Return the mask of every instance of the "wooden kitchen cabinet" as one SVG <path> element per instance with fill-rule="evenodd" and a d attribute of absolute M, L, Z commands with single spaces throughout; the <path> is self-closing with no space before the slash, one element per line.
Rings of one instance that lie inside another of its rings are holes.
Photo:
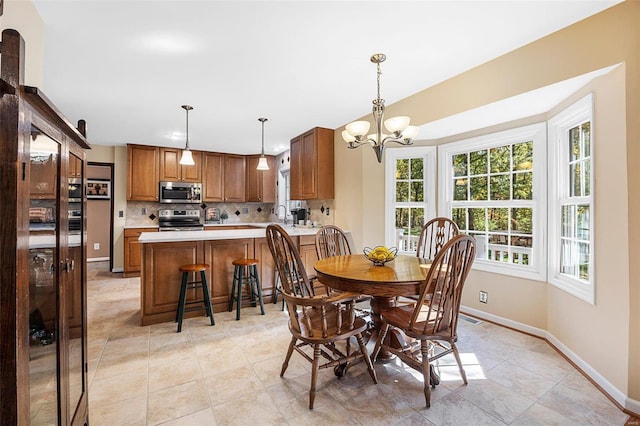
<path fill-rule="evenodd" d="M 330 129 L 317 127 L 305 133 L 292 139 L 290 146 L 291 167 L 290 176 L 290 199 L 295 200 L 324 199 L 334 199 L 334 132 Z"/>
<path fill-rule="evenodd" d="M 204 241 L 204 263 L 209 264 L 211 269 L 207 272 L 211 288 L 210 294 L 214 312 L 227 311 L 231 293 L 231 289 L 234 269 L 233 261 L 237 259 L 250 258 L 254 258 L 254 243 L 252 238 L 247 238 L 243 239 L 217 240 Z M 248 300 L 248 296 L 243 287 L 243 298 Z"/>
<path fill-rule="evenodd" d="M 261 285 L 264 303 L 268 303 L 272 301 L 274 284 L 277 282 L 276 277 L 276 273 L 275 262 L 268 246 L 267 238 L 256 238 L 254 241 L 255 258 L 259 260 L 260 264 L 258 265 L 259 277 Z"/>
<path fill-rule="evenodd" d="M 141 271 L 142 257 L 141 244 L 137 241 L 142 232 L 158 232 L 157 228 L 137 228 L 133 229 L 124 229 L 124 276 L 126 277 L 139 276 Z"/>
<path fill-rule="evenodd" d="M 314 266 L 318 259 L 315 244 L 315 236 L 313 235 L 309 236 L 305 235 L 299 237 L 299 250 L 300 256 L 308 276 L 315 276 L 315 271 Z M 323 284 L 316 280 L 314 283 L 314 288 L 316 295 L 326 294 L 326 288 Z"/>
<path fill-rule="evenodd" d="M 224 186 L 225 198 L 224 196 L 226 202 L 244 202 L 246 198 L 245 180 L 246 166 L 245 156 L 241 155 L 225 154 L 224 163 L 225 182 Z"/>
<path fill-rule="evenodd" d="M 140 145 L 127 145 L 127 201 L 159 201 L 159 147 Z"/>
<path fill-rule="evenodd" d="M 200 183 L 202 182 L 202 171 L 203 155 L 201 151 L 192 151 L 193 160 L 195 164 L 191 166 L 187 165 L 182 165 L 179 163 L 183 150 L 175 148 L 159 148 L 159 155 L 160 162 L 159 169 L 159 181 L 174 181 Z"/>
<path fill-rule="evenodd" d="M 274 203 L 276 196 L 276 164 L 275 157 L 271 156 L 265 156 L 269 166 L 269 170 L 256 170 L 261 155 L 246 156 L 246 202 Z"/>
<path fill-rule="evenodd" d="M 210 152 L 204 152 L 203 191 L 203 201 L 208 202 L 244 202 L 246 198 L 245 190 L 246 170 L 246 165 L 245 156 L 232 154 L 226 154 Z"/>

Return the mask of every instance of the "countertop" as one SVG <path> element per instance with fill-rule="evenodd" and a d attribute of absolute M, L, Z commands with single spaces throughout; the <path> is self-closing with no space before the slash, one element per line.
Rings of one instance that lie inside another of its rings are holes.
<path fill-rule="evenodd" d="M 269 223 L 246 223 L 240 224 L 236 223 L 230 224 L 220 224 L 220 226 L 239 225 L 249 225 L 261 228 L 251 229 L 228 229 L 197 231 L 181 231 L 159 232 L 142 232 L 138 240 L 141 243 L 176 242 L 185 241 L 217 240 L 251 238 L 263 238 L 267 235 L 265 231 Z M 291 236 L 302 236 L 315 235 L 319 228 L 285 225 L 283 229 Z"/>

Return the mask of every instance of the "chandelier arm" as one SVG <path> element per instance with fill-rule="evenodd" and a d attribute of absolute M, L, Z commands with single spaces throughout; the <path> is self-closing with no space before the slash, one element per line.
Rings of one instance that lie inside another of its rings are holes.
<path fill-rule="evenodd" d="M 413 143 L 412 139 L 393 136 L 389 136 L 385 138 L 384 138 L 382 142 L 382 146 L 383 145 L 390 142 L 396 143 L 402 145 L 412 145 Z"/>

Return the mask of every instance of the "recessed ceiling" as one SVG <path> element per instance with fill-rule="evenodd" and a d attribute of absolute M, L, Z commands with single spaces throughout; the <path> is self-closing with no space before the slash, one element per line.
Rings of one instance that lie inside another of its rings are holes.
<path fill-rule="evenodd" d="M 617 4 L 620 0 L 576 1 L 159 1 L 95 1 L 33 0 L 45 24 L 44 91 L 71 121 L 87 120 L 89 141 L 97 145 L 119 145 L 128 143 L 184 147 L 185 117 L 181 105 L 190 103 L 195 109 L 189 113 L 189 141 L 192 149 L 250 154 L 260 152 L 261 128 L 258 117 L 265 117 L 265 152 L 277 153 L 287 149 L 291 138 L 315 126 L 336 128 L 368 113 L 375 94 L 375 66 L 368 61 L 372 53 L 384 52 L 388 60 L 382 64 L 381 95 L 390 104 Z M 442 137 L 447 134 L 446 125 L 436 133 Z"/>

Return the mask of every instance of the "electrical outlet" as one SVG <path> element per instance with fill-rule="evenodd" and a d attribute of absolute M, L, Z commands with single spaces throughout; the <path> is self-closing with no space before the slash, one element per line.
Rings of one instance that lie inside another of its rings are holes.
<path fill-rule="evenodd" d="M 100 250 L 100 243 L 94 243 L 94 247 L 93 245 L 94 250 Z"/>
<path fill-rule="evenodd" d="M 146 215 L 147 213 L 147 208 L 142 208 L 142 215 Z"/>
<path fill-rule="evenodd" d="M 329 216 L 330 214 L 330 209 L 328 206 L 326 209 L 326 215 Z"/>
<path fill-rule="evenodd" d="M 488 292 L 484 291 L 480 291 L 479 294 L 479 302 L 487 304 L 488 302 Z"/>
<path fill-rule="evenodd" d="M 118 216 L 119 218 L 123 218 L 124 216 L 124 211 L 120 210 L 118 212 Z"/>

